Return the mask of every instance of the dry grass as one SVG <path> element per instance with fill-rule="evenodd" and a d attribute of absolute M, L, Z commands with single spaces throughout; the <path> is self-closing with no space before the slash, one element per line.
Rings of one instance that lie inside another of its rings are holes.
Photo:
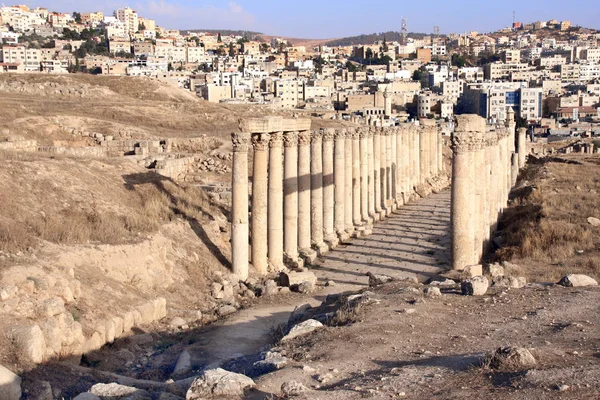
<path fill-rule="evenodd" d="M 498 228 L 502 230 L 506 246 L 496 253 L 496 258 L 511 261 L 526 267 L 524 272 L 531 281 L 556 281 L 566 273 L 585 273 L 595 277 L 600 277 L 600 229 L 592 227 L 587 221 L 588 217 L 600 218 L 600 209 L 598 205 L 600 186 L 600 166 L 588 159 L 583 156 L 573 156 L 569 158 L 579 163 L 567 163 L 551 160 L 544 163 L 530 165 L 522 176 L 536 187 L 524 196 L 519 195 L 501 218 Z"/>
<path fill-rule="evenodd" d="M 130 243 L 157 231 L 162 224 L 179 217 L 201 223 L 207 222 L 215 210 L 208 197 L 200 188 L 183 186 L 152 172 L 142 172 L 124 176 L 127 184 L 123 185 L 119 167 L 110 170 L 104 162 L 98 164 L 108 171 L 101 171 L 91 166 L 84 160 L 54 160 L 31 154 L 21 153 L 18 157 L 5 159 L 6 175 L 0 178 L 11 181 L 0 192 L 0 251 L 10 253 L 24 252 L 37 247 L 42 240 L 58 244 L 115 244 Z M 44 170 L 50 170 L 50 174 L 40 173 Z"/>

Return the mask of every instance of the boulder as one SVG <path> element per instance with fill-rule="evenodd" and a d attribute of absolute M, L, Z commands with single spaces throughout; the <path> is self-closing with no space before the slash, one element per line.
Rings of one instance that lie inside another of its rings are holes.
<path fill-rule="evenodd" d="M 40 315 L 47 317 L 52 317 L 66 312 L 64 301 L 61 297 L 55 297 L 49 299 L 45 301 L 40 305 L 39 310 Z"/>
<path fill-rule="evenodd" d="M 22 392 L 21 391 L 21 378 L 8 369 L 1 365 L 0 366 L 0 399 L 7 400 L 20 400 Z"/>
<path fill-rule="evenodd" d="M 498 348 L 492 355 L 489 364 L 492 369 L 512 370 L 520 370 L 532 368 L 536 366 L 536 360 L 530 352 L 526 348 L 508 347 Z"/>
<path fill-rule="evenodd" d="M 474 296 L 479 296 L 483 295 L 487 292 L 489 285 L 487 278 L 482 276 L 478 276 L 461 282 L 461 290 L 463 295 Z"/>
<path fill-rule="evenodd" d="M 10 335 L 18 351 L 18 357 L 23 362 L 30 362 L 38 364 L 44 360 L 44 356 L 46 352 L 46 345 L 44 336 L 41 328 L 37 325 L 31 325 L 29 326 L 23 326 L 15 327 L 11 329 Z"/>
<path fill-rule="evenodd" d="M 465 276 L 470 277 L 468 278 L 473 278 L 477 276 L 482 276 L 483 274 L 483 266 L 481 265 L 470 265 L 465 268 L 463 272 Z"/>
<path fill-rule="evenodd" d="M 288 382 L 284 382 L 281 386 L 281 391 L 284 396 L 289 397 L 299 396 L 309 390 L 306 386 L 299 382 L 295 381 L 290 381 Z"/>
<path fill-rule="evenodd" d="M 525 277 L 517 277 L 499 276 L 495 276 L 492 281 L 492 285 L 496 287 L 507 288 L 512 288 L 517 289 L 522 288 L 526 286 L 527 282 Z"/>
<path fill-rule="evenodd" d="M 499 264 L 494 263 L 496 264 L 490 264 L 487 268 L 487 273 L 493 278 L 505 275 L 504 267 Z"/>
<path fill-rule="evenodd" d="M 593 226 L 594 227 L 600 227 L 600 219 L 593 217 L 589 217 L 587 220 L 589 224 Z"/>
<path fill-rule="evenodd" d="M 151 395 L 147 391 L 133 387 L 126 386 L 115 383 L 106 384 L 98 383 L 91 387 L 88 393 L 98 396 L 102 400 L 117 400 L 126 398 L 129 400 L 152 400 Z"/>
<path fill-rule="evenodd" d="M 263 360 L 257 361 L 252 366 L 262 374 L 271 372 L 282 368 L 286 366 L 289 360 L 279 352 L 272 352 L 268 351 L 264 356 Z"/>
<path fill-rule="evenodd" d="M 313 319 L 309 319 L 292 327 L 288 334 L 281 339 L 282 343 L 283 342 L 290 340 L 300 336 L 306 335 L 316 330 L 324 325 L 320 322 Z"/>
<path fill-rule="evenodd" d="M 438 297 L 442 296 L 442 294 L 439 288 L 434 286 L 433 287 L 429 286 L 431 287 L 426 287 L 424 290 L 424 294 L 429 297 Z"/>
<path fill-rule="evenodd" d="M 564 277 L 560 280 L 558 284 L 567 287 L 578 287 L 593 286 L 597 286 L 598 284 L 596 280 L 586 275 L 580 274 L 571 274 Z"/>
<path fill-rule="evenodd" d="M 279 277 L 280 285 L 287 287 L 292 287 L 297 286 L 305 282 L 309 282 L 313 284 L 313 288 L 317 282 L 317 277 L 313 272 L 309 271 L 295 272 L 297 271 L 290 271 L 288 272 L 281 272 Z"/>
<path fill-rule="evenodd" d="M 247 391 L 255 386 L 254 380 L 244 375 L 230 372 L 220 368 L 215 369 L 204 371 L 202 375 L 196 378 L 186 393 L 186 400 L 197 400 L 215 398 L 221 397 L 226 398 L 234 398 L 243 396 Z"/>
<path fill-rule="evenodd" d="M 388 283 L 394 280 L 392 277 L 386 275 L 380 274 L 374 274 L 370 272 L 366 274 L 369 278 L 369 286 L 374 287 L 372 286 L 377 286 L 382 285 L 386 283 Z"/>
<path fill-rule="evenodd" d="M 314 283 L 310 281 L 307 281 L 303 282 L 298 285 L 292 287 L 293 291 L 298 292 L 296 293 L 308 294 L 313 292 L 315 288 Z"/>

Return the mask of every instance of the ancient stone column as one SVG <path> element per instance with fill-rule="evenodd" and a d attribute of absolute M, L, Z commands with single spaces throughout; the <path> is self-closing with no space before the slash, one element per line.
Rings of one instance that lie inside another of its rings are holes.
<path fill-rule="evenodd" d="M 444 172 L 443 155 L 443 152 L 444 140 L 440 132 L 438 132 L 437 135 L 438 143 L 437 141 L 438 146 L 437 151 L 437 161 L 438 165 L 437 169 L 438 173 L 439 174 Z"/>
<path fill-rule="evenodd" d="M 374 133 L 375 129 L 369 127 L 368 132 L 368 198 L 368 212 L 369 216 L 372 221 L 378 221 L 379 215 L 375 213 L 375 174 L 374 167 L 375 169 L 374 150 Z"/>
<path fill-rule="evenodd" d="M 270 138 L 269 133 L 254 133 L 252 136 L 252 143 L 254 148 L 253 165 L 253 170 L 251 222 L 252 236 L 251 257 L 252 263 L 258 274 L 265 275 L 268 271 L 268 233 L 267 229 L 268 201 L 268 165 L 269 153 L 268 149 Z"/>
<path fill-rule="evenodd" d="M 473 190 L 476 184 L 475 180 L 476 174 L 471 155 L 475 147 L 480 146 L 486 128 L 484 119 L 475 115 L 457 115 L 455 129 L 452 139 L 453 161 L 451 215 L 452 241 L 452 268 L 458 270 L 462 270 L 467 266 L 477 264 L 475 250 L 475 223 L 476 219 L 474 215 L 475 198 Z"/>
<path fill-rule="evenodd" d="M 391 145 L 390 151 L 391 155 L 391 165 L 390 169 L 391 185 L 391 206 L 394 211 L 399 207 L 398 184 L 398 163 L 397 142 L 398 128 L 392 126 L 391 131 L 390 139 Z"/>
<path fill-rule="evenodd" d="M 346 195 L 345 191 L 346 187 L 345 172 L 346 165 L 345 164 L 345 139 L 346 133 L 345 129 L 336 129 L 335 133 L 334 148 L 334 182 L 335 186 L 334 193 L 334 228 L 340 241 L 347 241 L 349 237 L 346 231 L 345 216 L 345 211 Z"/>
<path fill-rule="evenodd" d="M 248 208 L 249 210 L 248 191 L 249 187 L 248 180 L 248 144 L 250 136 L 248 133 L 232 133 L 233 155 L 232 182 L 232 227 L 231 236 L 232 258 L 232 272 L 243 280 L 247 280 L 249 262 L 248 258 L 249 238 L 249 229 Z"/>
<path fill-rule="evenodd" d="M 431 166 L 432 172 L 432 176 L 436 176 L 439 174 L 438 163 L 439 155 L 438 148 L 439 150 L 438 142 L 440 138 L 440 133 L 437 126 L 435 126 L 432 131 L 432 146 L 431 150 L 432 154 L 432 161 Z"/>
<path fill-rule="evenodd" d="M 289 267 L 296 268 L 302 265 L 302 261 L 299 257 L 298 248 L 298 132 L 292 131 L 284 133 L 284 254 L 286 263 Z"/>
<path fill-rule="evenodd" d="M 403 129 L 400 127 L 396 127 L 396 159 L 396 197 L 398 206 L 404 205 L 404 179 L 405 175 L 404 168 L 404 164 L 405 160 L 403 154 Z"/>
<path fill-rule="evenodd" d="M 387 179 L 388 163 L 387 151 L 388 147 L 387 145 L 388 139 L 388 130 L 383 128 L 380 132 L 380 162 L 381 196 L 381 219 L 388 215 L 388 207 L 387 203 L 388 195 L 388 177 Z"/>
<path fill-rule="evenodd" d="M 373 159 L 374 163 L 373 166 L 374 188 L 374 203 L 375 215 L 377 215 L 374 219 L 375 221 L 379 221 L 381 217 L 381 206 L 382 202 L 381 197 L 382 192 L 381 191 L 381 154 L 381 131 L 377 128 L 372 128 L 373 140 Z"/>
<path fill-rule="evenodd" d="M 419 185 L 423 179 L 421 175 L 421 149 L 420 147 L 421 143 L 420 139 L 422 127 L 412 126 L 413 138 L 413 150 L 412 148 L 413 156 L 413 188 Z"/>
<path fill-rule="evenodd" d="M 311 133 L 311 235 L 312 247 L 320 256 L 329 250 L 329 247 L 324 243 L 323 210 L 323 174 L 322 161 L 323 163 L 322 131 L 315 131 Z"/>
<path fill-rule="evenodd" d="M 299 132 L 299 146 L 298 169 L 298 244 L 300 256 L 304 259 L 305 263 L 312 264 L 316 259 L 317 254 L 311 247 L 311 153 L 310 145 L 311 137 L 310 131 L 307 130 Z"/>
<path fill-rule="evenodd" d="M 344 211 L 345 215 L 345 227 L 347 234 L 352 235 L 354 232 L 353 209 L 353 159 L 352 155 L 353 149 L 353 130 L 352 128 L 346 131 L 345 142 L 345 172 L 344 176 L 345 180 L 345 198 L 346 198 Z"/>
<path fill-rule="evenodd" d="M 519 168 L 518 164 L 519 162 L 517 153 L 512 153 L 511 166 L 511 184 L 513 188 L 516 185 L 518 177 L 519 172 Z"/>
<path fill-rule="evenodd" d="M 360 184 L 361 206 L 361 220 L 368 224 L 370 222 L 368 202 L 368 138 L 369 128 L 362 128 L 359 132 L 360 137 L 359 141 L 360 151 Z"/>
<path fill-rule="evenodd" d="M 268 206 L 268 257 L 271 268 L 276 272 L 284 268 L 283 257 L 283 194 L 283 161 L 282 156 L 283 132 L 272 132 L 269 145 L 270 149 L 269 156 L 269 172 L 268 181 L 269 185 L 268 192 L 269 197 Z"/>
<path fill-rule="evenodd" d="M 360 175 L 360 151 L 359 132 L 357 130 L 351 132 L 352 140 L 352 168 L 353 190 L 352 194 L 353 212 L 353 221 L 355 228 L 362 226 L 361 211 Z"/>
<path fill-rule="evenodd" d="M 483 254 L 483 244 L 485 240 L 484 236 L 485 236 L 483 227 L 484 223 L 483 217 L 484 209 L 484 185 L 483 181 L 484 161 L 483 138 L 485 134 L 485 130 L 481 135 L 481 139 L 473 144 L 473 148 L 469 155 L 472 157 L 472 163 L 473 185 L 472 189 L 474 193 L 473 215 L 474 243 L 473 252 L 474 250 L 475 263 L 478 263 Z"/>
<path fill-rule="evenodd" d="M 334 191 L 334 144 L 333 142 L 335 133 L 334 129 L 329 128 L 324 130 L 323 137 L 323 214 L 324 236 L 325 241 L 331 249 L 337 247 L 339 240 L 335 232 L 334 225 Z"/>
<path fill-rule="evenodd" d="M 425 183 L 429 175 L 429 160 L 428 155 L 429 145 L 429 129 L 426 127 L 422 127 L 419 132 L 419 139 L 420 161 L 420 183 Z"/>
<path fill-rule="evenodd" d="M 387 187 L 386 202 L 387 212 L 389 216 L 393 210 L 392 204 L 393 202 L 393 197 L 392 192 L 393 188 L 392 179 L 392 144 L 393 128 L 386 128 L 386 155 L 387 159 L 386 172 L 386 183 Z"/>
<path fill-rule="evenodd" d="M 526 164 L 527 148 L 526 137 L 527 132 L 526 128 L 519 128 L 517 138 L 517 148 L 519 164 L 519 169 L 524 168 Z"/>

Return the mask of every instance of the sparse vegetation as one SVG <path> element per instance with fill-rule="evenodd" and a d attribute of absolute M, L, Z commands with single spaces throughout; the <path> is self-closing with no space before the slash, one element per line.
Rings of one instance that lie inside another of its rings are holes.
<path fill-rule="evenodd" d="M 591 226 L 587 221 L 588 217 L 600 217 L 597 194 L 600 189 L 599 166 L 591 162 L 573 163 L 551 161 L 540 163 L 532 163 L 520 178 L 536 186 L 534 190 L 521 189 L 526 193 L 518 193 L 513 205 L 506 211 L 499 224 L 506 245 L 495 254 L 499 259 L 514 260 L 518 265 L 529 265 L 526 273 L 531 280 L 556 281 L 566 273 L 581 273 L 588 274 L 596 278 L 600 277 L 599 238 L 598 229 Z"/>

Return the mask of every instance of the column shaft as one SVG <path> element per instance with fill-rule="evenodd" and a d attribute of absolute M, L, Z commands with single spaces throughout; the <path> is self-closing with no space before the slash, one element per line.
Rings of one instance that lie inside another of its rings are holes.
<path fill-rule="evenodd" d="M 345 200 L 346 202 L 345 187 L 346 182 L 345 179 L 345 130 L 340 129 L 335 131 L 334 152 L 334 182 L 335 186 L 334 201 L 334 228 L 340 240 L 346 240 L 347 236 L 345 229 L 346 229 L 345 220 Z"/>
<path fill-rule="evenodd" d="M 323 160 L 322 137 L 323 131 L 314 131 L 311 135 L 311 237 L 313 249 L 320 255 L 326 253 L 328 248 L 324 241 L 323 216 L 323 173 L 322 164 Z"/>
<path fill-rule="evenodd" d="M 282 152 L 283 136 L 283 132 L 275 132 L 271 134 L 269 158 L 269 174 L 268 179 L 269 185 L 268 192 L 269 196 L 268 207 L 268 256 L 270 265 L 273 270 L 277 271 L 283 269 L 283 183 L 283 157 Z"/>
<path fill-rule="evenodd" d="M 373 128 L 373 155 L 374 163 L 373 167 L 374 185 L 374 203 L 375 213 L 381 215 L 381 203 L 382 205 L 381 196 L 381 165 L 380 161 L 381 157 L 381 140 L 380 130 L 376 128 Z M 377 217 L 376 216 L 377 220 L 381 217 Z"/>
<path fill-rule="evenodd" d="M 269 133 L 256 133 L 252 135 L 252 143 L 254 148 L 253 169 L 251 223 L 252 234 L 251 259 L 254 267 L 259 274 L 263 275 L 268 272 L 268 233 L 267 229 L 268 201 L 268 165 L 269 153 L 268 149 L 270 137 Z"/>
<path fill-rule="evenodd" d="M 353 204 L 353 222 L 355 226 L 361 226 L 361 205 L 360 182 L 360 153 L 359 132 L 355 131 L 351 133 L 352 137 L 352 166 L 353 192 L 352 190 L 353 198 L 352 196 Z"/>
<path fill-rule="evenodd" d="M 331 249 L 332 248 L 336 247 L 339 242 L 334 228 L 334 170 L 334 141 L 335 129 L 325 129 L 323 135 L 323 202 L 324 200 L 323 209 L 324 239 Z"/>
<path fill-rule="evenodd" d="M 345 228 L 347 233 L 351 235 L 354 231 L 353 212 L 353 156 L 352 158 L 353 146 L 352 131 L 348 130 L 346 133 L 345 142 L 345 198 Z"/>
<path fill-rule="evenodd" d="M 368 223 L 370 219 L 369 218 L 368 195 L 368 128 L 362 128 L 359 133 L 360 135 L 359 143 L 360 147 L 360 185 L 361 207 L 361 220 Z"/>
<path fill-rule="evenodd" d="M 232 133 L 233 155 L 232 186 L 232 228 L 231 235 L 232 257 L 232 272 L 240 277 L 241 280 L 246 280 L 248 276 L 248 250 L 249 244 L 248 240 L 249 236 L 248 210 L 249 206 L 248 197 L 248 144 L 250 135 L 246 133 Z"/>
<path fill-rule="evenodd" d="M 297 267 L 299 263 L 298 242 L 298 132 L 286 132 L 284 135 L 284 253 L 290 266 Z"/>
<path fill-rule="evenodd" d="M 368 132 L 368 194 L 368 211 L 369 217 L 373 220 L 378 220 L 378 216 L 375 218 L 375 176 L 374 143 L 374 129 L 370 128 Z"/>
<path fill-rule="evenodd" d="M 300 255 L 304 258 L 305 262 L 310 263 L 314 262 L 316 258 L 316 252 L 311 249 L 311 153 L 310 142 L 311 136 L 309 131 L 299 131 L 298 176 L 298 244 Z"/>

